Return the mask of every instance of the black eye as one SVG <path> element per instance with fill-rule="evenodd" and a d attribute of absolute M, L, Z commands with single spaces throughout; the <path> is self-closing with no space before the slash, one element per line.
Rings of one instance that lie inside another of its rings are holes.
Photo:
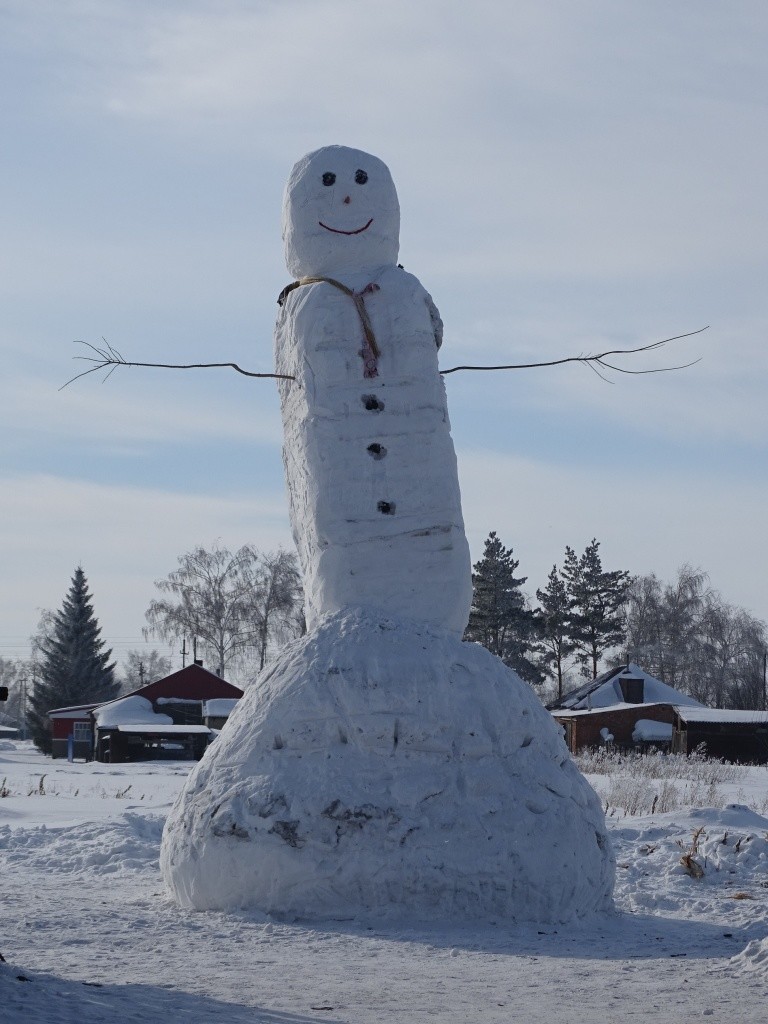
<path fill-rule="evenodd" d="M 322 181 L 325 186 L 330 186 L 334 184 L 336 180 L 336 174 L 332 172 L 325 172 L 322 177 Z"/>
<path fill-rule="evenodd" d="M 368 176 L 366 172 L 361 169 L 357 169 L 355 176 L 355 182 L 360 185 L 365 184 L 368 180 Z"/>

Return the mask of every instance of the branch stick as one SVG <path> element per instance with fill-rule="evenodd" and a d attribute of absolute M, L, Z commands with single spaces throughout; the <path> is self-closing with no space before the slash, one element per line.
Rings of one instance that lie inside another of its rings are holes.
<path fill-rule="evenodd" d="M 688 368 L 701 360 L 697 359 L 688 363 L 675 366 L 643 370 L 630 370 L 605 362 L 606 357 L 652 351 L 669 343 L 696 335 L 708 329 L 708 326 L 698 330 L 671 337 L 634 348 L 610 350 L 592 355 L 574 356 L 548 361 L 520 364 L 494 365 L 460 365 L 439 372 L 444 375 L 460 371 L 492 371 L 537 368 L 561 365 L 569 363 L 595 364 L 603 368 L 633 375 L 663 372 Z"/>
<path fill-rule="evenodd" d="M 61 390 L 80 378 L 103 369 L 107 370 L 104 381 L 120 366 L 152 368 L 184 369 L 230 367 L 242 375 L 254 378 L 266 378 L 292 380 L 296 379 L 291 375 L 255 372 L 244 370 L 237 364 L 233 362 L 200 363 L 190 364 L 169 364 L 131 361 L 127 360 L 103 338 L 105 348 L 100 348 L 87 342 L 79 341 L 75 343 L 84 345 L 92 350 L 97 356 L 74 356 L 75 359 L 87 361 L 94 364 L 88 369 L 68 380 L 59 390 Z"/>
<path fill-rule="evenodd" d="M 697 335 L 709 328 L 705 327 L 697 330 L 633 348 L 608 350 L 597 354 L 566 357 L 553 360 L 519 364 L 491 365 L 459 365 L 439 372 L 442 376 L 462 371 L 494 371 L 542 368 L 574 363 L 585 364 L 607 382 L 612 382 L 599 371 L 609 370 L 623 374 L 638 375 L 673 371 L 687 368 L 698 363 L 700 359 L 679 365 L 641 370 L 628 369 L 606 361 L 608 357 L 649 352 L 675 341 Z M 99 370 L 106 370 L 104 381 L 120 366 L 131 367 L 181 369 L 214 368 L 230 368 L 243 375 L 254 378 L 268 378 L 282 380 L 296 380 L 292 375 L 254 372 L 242 369 L 237 363 L 227 362 L 180 364 L 151 363 L 127 360 L 103 338 L 104 344 L 103 349 L 83 341 L 76 342 L 89 348 L 95 355 L 74 356 L 74 358 L 93 363 L 91 367 L 67 381 L 59 390 L 79 379 Z"/>

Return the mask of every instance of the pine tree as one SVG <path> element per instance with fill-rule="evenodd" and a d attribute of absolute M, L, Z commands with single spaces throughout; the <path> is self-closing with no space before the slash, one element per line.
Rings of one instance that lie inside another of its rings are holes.
<path fill-rule="evenodd" d="M 495 532 L 491 532 L 486 540 L 483 558 L 473 566 L 473 600 L 465 640 L 479 642 L 532 685 L 540 683 L 542 678 L 541 669 L 526 655 L 535 648 L 535 626 L 533 612 L 528 608 L 526 598 L 521 589 L 528 577 L 515 578 L 515 574 L 520 562 L 514 559 L 512 549 L 506 549 Z"/>
<path fill-rule="evenodd" d="M 29 723 L 32 737 L 36 745 L 45 753 L 50 753 L 52 746 L 48 710 L 59 707 L 104 702 L 118 695 L 119 685 L 114 676 L 115 662 L 110 663 L 111 650 L 104 650 L 104 643 L 100 638 L 101 631 L 93 611 L 87 581 L 82 568 L 78 567 L 72 579 L 71 586 L 60 611 L 53 616 L 50 631 L 39 639 L 40 663 L 30 703 Z"/>
<path fill-rule="evenodd" d="M 630 577 L 624 570 L 603 571 L 599 551 L 599 542 L 594 538 L 579 558 L 570 547 L 566 547 L 566 555 L 562 573 L 568 592 L 570 607 L 570 639 L 574 644 L 585 673 L 596 679 L 600 660 L 605 652 L 611 648 L 624 643 L 625 629 L 622 611 Z"/>
<path fill-rule="evenodd" d="M 544 590 L 538 589 L 535 594 L 540 606 L 535 611 L 538 633 L 543 651 L 542 661 L 556 678 L 558 699 L 562 697 L 563 687 L 563 662 L 575 651 L 575 646 L 570 637 L 571 622 L 569 597 L 566 585 L 555 564 L 547 579 L 547 586 Z"/>

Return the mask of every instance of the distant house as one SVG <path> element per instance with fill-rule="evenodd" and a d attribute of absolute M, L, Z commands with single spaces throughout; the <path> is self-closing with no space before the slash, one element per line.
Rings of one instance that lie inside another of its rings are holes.
<path fill-rule="evenodd" d="M 699 707 L 677 707 L 673 723 L 672 751 L 689 754 L 703 743 L 707 756 L 734 762 L 768 764 L 768 711 L 711 709 Z"/>
<path fill-rule="evenodd" d="M 56 709 L 49 712 L 53 737 L 52 757 L 66 757 L 72 741 L 74 756 L 108 762 L 117 762 L 163 758 L 184 759 L 199 759 L 215 734 L 205 708 L 211 703 L 217 712 L 215 728 L 220 728 L 244 692 L 195 663 L 162 679 L 145 685 L 129 694 L 106 703 Z"/>
<path fill-rule="evenodd" d="M 569 750 L 574 754 L 583 748 L 610 745 L 620 748 L 647 749 L 651 747 L 669 749 L 672 739 L 675 708 L 679 706 L 702 708 L 697 701 L 651 676 L 633 662 L 612 669 L 547 706 L 557 723 L 562 724 Z"/>
<path fill-rule="evenodd" d="M 50 710 L 47 715 L 51 723 L 52 741 L 52 758 L 67 757 L 71 736 L 73 747 L 73 757 L 80 759 L 91 760 L 93 756 L 93 722 L 91 714 L 98 704 L 86 704 L 88 705 L 71 706 Z"/>

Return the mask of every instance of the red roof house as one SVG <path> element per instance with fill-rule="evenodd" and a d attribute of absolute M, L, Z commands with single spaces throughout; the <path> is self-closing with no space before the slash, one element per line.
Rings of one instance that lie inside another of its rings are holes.
<path fill-rule="evenodd" d="M 195 663 L 106 703 L 55 709 L 49 712 L 53 735 L 52 757 L 66 757 L 72 741 L 74 756 L 113 762 L 173 757 L 175 759 L 199 758 L 215 734 L 204 719 L 206 702 L 217 701 L 217 711 L 223 706 L 230 709 L 243 694 L 242 690 Z M 216 725 L 222 721 L 219 714 Z"/>

